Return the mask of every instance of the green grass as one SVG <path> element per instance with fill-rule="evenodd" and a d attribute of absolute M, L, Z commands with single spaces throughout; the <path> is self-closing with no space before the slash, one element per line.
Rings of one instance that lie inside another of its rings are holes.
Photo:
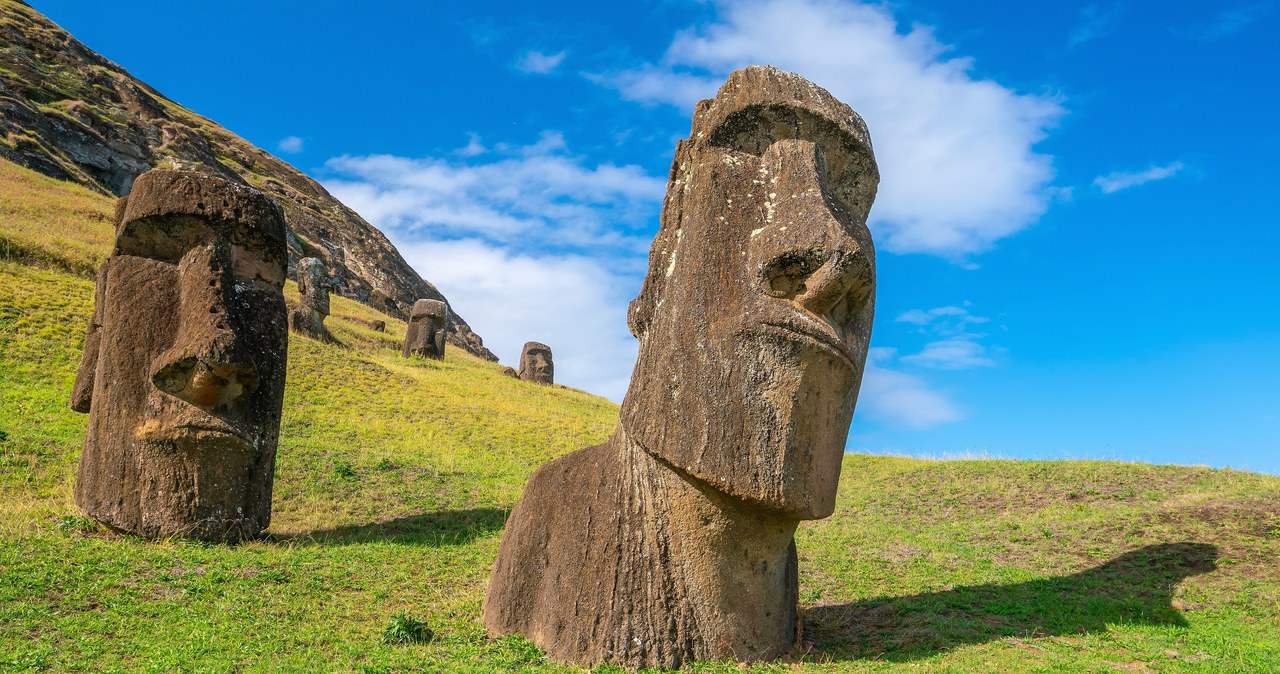
<path fill-rule="evenodd" d="M 73 265 L 99 260 L 110 240 L 109 199 L 0 164 L 0 209 L 57 224 L 42 230 L 0 218 L 0 235 L 45 254 L 0 261 L 0 671 L 301 671 L 408 672 L 578 671 L 546 662 L 540 650 L 521 638 L 488 639 L 478 617 L 505 517 L 531 471 L 545 460 L 605 439 L 616 421 L 616 406 L 580 391 L 535 386 L 499 375 L 500 367 L 452 349 L 444 362 L 398 357 L 404 324 L 337 296 L 328 322 L 338 344 L 292 338 L 271 535 L 233 547 L 176 541 L 150 542 L 104 533 L 75 509 L 70 492 L 87 418 L 66 406 L 92 301 L 92 283 Z M 807 615 L 803 645 L 789 661 L 744 668 L 756 672 L 1280 672 L 1280 478 L 1227 470 L 1100 462 L 936 461 L 849 454 L 845 460 L 837 512 L 827 520 L 800 526 L 801 600 Z M 734 663 L 697 663 L 694 672 L 740 672 Z M 386 319 L 387 334 L 372 332 L 361 321 Z"/>

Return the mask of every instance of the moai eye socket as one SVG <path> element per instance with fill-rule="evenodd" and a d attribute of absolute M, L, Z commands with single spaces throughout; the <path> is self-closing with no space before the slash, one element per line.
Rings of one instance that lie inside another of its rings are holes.
<path fill-rule="evenodd" d="M 805 292 L 807 279 L 825 263 L 828 255 L 822 250 L 805 250 L 803 251 L 789 251 L 775 257 L 764 265 L 761 274 L 761 285 L 764 293 L 772 297 L 791 300 Z"/>

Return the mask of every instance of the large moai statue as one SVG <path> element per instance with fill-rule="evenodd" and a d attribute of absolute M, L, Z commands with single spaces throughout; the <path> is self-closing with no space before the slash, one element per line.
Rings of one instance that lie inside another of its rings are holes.
<path fill-rule="evenodd" d="M 554 368 L 551 349 L 545 344 L 537 342 L 527 342 L 523 347 L 520 361 L 519 378 L 523 380 L 546 385 L 554 384 Z"/>
<path fill-rule="evenodd" d="M 115 248 L 98 272 L 94 310 L 72 396 L 72 409 L 89 413 L 88 430 L 75 485 L 75 501 L 84 512 L 112 529 L 149 538 L 186 537 L 214 541 L 232 541 L 256 536 L 269 525 L 275 458 L 283 400 L 287 353 L 287 309 L 282 292 L 287 262 L 284 213 L 274 201 L 253 188 L 201 173 L 156 168 L 137 177 L 130 195 L 117 203 Z"/>
<path fill-rule="evenodd" d="M 413 355 L 420 355 L 429 358 L 444 359 L 449 310 L 446 302 L 429 299 L 420 299 L 413 304 L 402 351 L 403 357 L 407 358 Z"/>
<path fill-rule="evenodd" d="M 839 471 L 868 348 L 874 304 L 874 251 L 866 222 L 879 180 L 870 139 L 862 118 L 822 89 L 800 77 L 768 66 L 734 71 L 714 98 L 696 105 L 690 139 L 679 141 L 646 279 L 629 312 L 629 327 L 640 342 L 638 359 L 615 434 L 604 444 L 575 452 L 536 470 L 508 520 L 484 606 L 484 621 L 491 636 L 519 633 L 536 642 L 554 660 L 585 665 L 609 662 L 629 667 L 675 667 L 694 659 L 768 660 L 789 652 L 798 637 L 796 529 L 800 521 L 828 517 L 834 510 Z"/>
<path fill-rule="evenodd" d="M 331 341 L 332 337 L 324 325 L 325 318 L 329 315 L 330 307 L 329 287 L 330 283 L 328 269 L 322 261 L 316 258 L 303 258 L 296 264 L 296 278 L 300 295 L 300 304 L 289 313 L 289 326 L 292 331 L 318 340 Z"/>

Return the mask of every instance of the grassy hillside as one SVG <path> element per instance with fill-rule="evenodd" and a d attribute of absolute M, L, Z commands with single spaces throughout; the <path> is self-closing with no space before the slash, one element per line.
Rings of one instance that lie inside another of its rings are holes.
<path fill-rule="evenodd" d="M 70 491 L 87 417 L 69 411 L 67 402 L 93 292 L 83 272 L 101 258 L 110 237 L 108 198 L 0 164 L 0 671 L 575 671 L 546 663 L 539 650 L 520 638 L 487 639 L 479 619 L 480 605 L 505 518 L 532 468 L 548 459 L 606 438 L 617 416 L 613 404 L 571 389 L 538 387 L 499 376 L 499 367 L 453 350 L 444 362 L 400 359 L 395 348 L 405 326 L 337 297 L 329 323 L 341 345 L 328 345 L 292 336 L 272 529 L 267 539 L 233 547 L 177 542 L 150 543 L 103 533 L 77 514 Z M 745 668 L 759 672 L 1280 671 L 1280 478 L 1226 470 L 1095 462 L 932 461 L 851 455 L 845 461 L 836 515 L 800 528 L 801 594 L 807 615 L 804 643 L 793 661 Z M 384 631 L 406 617 L 423 622 L 435 635 L 426 644 L 385 644 Z M 739 672 L 735 663 L 704 663 L 689 671 Z M 387 319 L 386 335 L 365 329 L 358 319 Z"/>

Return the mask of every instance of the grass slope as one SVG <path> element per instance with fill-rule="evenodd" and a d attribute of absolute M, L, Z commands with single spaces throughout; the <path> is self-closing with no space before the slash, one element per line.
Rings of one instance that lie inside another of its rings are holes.
<path fill-rule="evenodd" d="M 67 399 L 92 301 L 92 283 L 80 273 L 102 256 L 110 236 L 110 200 L 0 164 L 0 239 L 23 249 L 0 264 L 0 671 L 575 671 L 548 662 L 523 638 L 487 639 L 478 614 L 505 517 L 531 470 L 548 459 L 605 439 L 616 419 L 615 405 L 572 389 L 538 387 L 500 376 L 499 367 L 453 350 L 445 361 L 402 360 L 395 349 L 404 325 L 337 297 L 329 323 L 341 345 L 292 337 L 271 536 L 233 548 L 176 541 L 152 543 L 104 534 L 79 516 L 69 495 L 87 418 L 69 411 Z M 791 661 L 745 668 L 761 672 L 947 672 L 1280 671 L 1280 478 L 1226 470 L 1096 462 L 935 461 L 848 455 L 835 516 L 800 529 L 801 593 L 807 616 L 803 645 Z M 422 621 L 434 636 L 425 643 L 387 644 L 382 637 L 412 634 L 412 620 Z M 690 672 L 740 671 L 733 663 L 699 663 Z M 387 319 L 388 334 L 373 333 L 360 320 Z"/>

